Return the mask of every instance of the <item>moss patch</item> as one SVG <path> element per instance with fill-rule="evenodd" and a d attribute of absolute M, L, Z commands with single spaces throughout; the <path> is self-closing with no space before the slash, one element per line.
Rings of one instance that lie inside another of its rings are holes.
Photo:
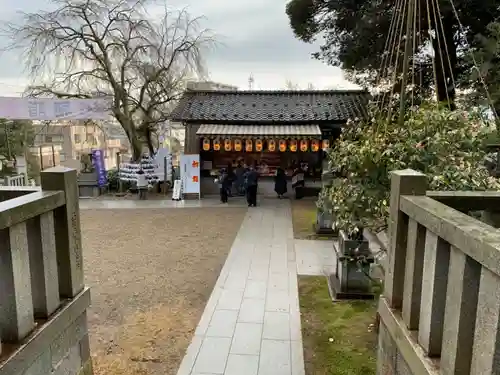
<path fill-rule="evenodd" d="M 301 276 L 299 280 L 299 292 L 306 375 L 376 375 L 376 350 L 377 336 L 375 328 L 377 301 L 345 301 L 332 303 L 328 290 L 327 282 L 325 277 Z"/>
<path fill-rule="evenodd" d="M 314 226 L 316 219 L 317 210 L 316 205 L 316 198 L 303 198 L 305 199 L 291 201 L 292 211 L 292 220 L 294 233 L 294 237 L 297 239 L 331 240 L 331 238 L 320 236 L 315 233 Z"/>

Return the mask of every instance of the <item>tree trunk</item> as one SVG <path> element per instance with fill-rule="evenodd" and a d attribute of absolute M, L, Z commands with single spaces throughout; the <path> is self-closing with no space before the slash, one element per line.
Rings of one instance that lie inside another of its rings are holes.
<path fill-rule="evenodd" d="M 146 126 L 144 132 L 144 134 L 147 144 L 151 157 L 155 154 L 155 151 L 154 146 L 152 140 L 152 132 L 149 126 Z"/>

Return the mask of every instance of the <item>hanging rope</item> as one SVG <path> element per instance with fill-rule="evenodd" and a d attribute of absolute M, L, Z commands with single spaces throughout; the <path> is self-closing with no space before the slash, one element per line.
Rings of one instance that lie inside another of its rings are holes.
<path fill-rule="evenodd" d="M 443 49 L 441 45 L 441 36 L 442 34 L 444 38 L 444 30 L 441 30 L 441 33 L 439 31 L 439 27 L 437 19 L 437 13 L 434 0 L 430 0 L 433 10 L 433 14 L 435 29 L 435 37 L 437 40 L 438 50 L 443 79 L 444 83 L 444 88 L 446 96 L 447 103 L 450 110 L 452 109 L 451 104 L 450 98 L 448 93 L 446 79 L 446 73 L 444 63 L 443 53 Z M 439 82 L 436 81 L 436 88 L 439 89 Z M 435 58 L 436 60 L 436 51 L 434 51 Z M 438 98 L 439 100 L 439 92 L 437 92 Z M 446 44 L 446 42 L 443 43 Z"/>
<path fill-rule="evenodd" d="M 388 47 L 392 44 L 392 42 L 395 26 L 395 21 L 398 13 L 396 7 L 392 13 L 388 35 L 386 39 L 382 56 L 381 66 L 377 73 L 376 82 L 377 87 L 380 87 L 382 79 L 383 74 L 386 69 L 389 53 Z M 379 103 L 380 95 L 377 95 L 377 99 L 374 106 L 378 109 L 379 107 Z"/>
<path fill-rule="evenodd" d="M 448 45 L 445 38 L 444 39 L 445 51 L 447 58 L 448 66 L 453 89 L 456 90 L 455 78 L 454 77 L 452 65 L 448 48 Z M 445 37 L 444 27 L 443 25 L 442 16 L 438 0 L 434 0 L 436 4 L 437 12 L 437 18 L 439 19 L 443 37 Z"/>
<path fill-rule="evenodd" d="M 486 95 L 495 119 L 498 123 L 498 113 L 497 113 L 486 83 L 481 73 L 474 55 L 473 51 L 471 49 L 471 56 L 473 61 L 474 67 L 479 74 L 479 78 L 484 90 Z M 464 35 L 465 29 L 463 25 L 460 20 L 458 13 L 454 4 L 453 0 L 449 0 L 455 17 L 459 26 L 460 32 Z M 468 44 L 466 39 L 465 42 Z M 469 47 L 470 50 L 470 46 Z"/>
<path fill-rule="evenodd" d="M 415 70 L 417 54 L 417 15 L 419 16 L 421 15 L 417 14 L 418 9 L 417 5 L 419 1 L 414 1 L 413 27 L 412 42 L 413 42 L 412 51 L 412 57 L 413 55 L 412 64 L 412 79 L 411 102 L 411 107 L 414 107 L 415 87 Z"/>
<path fill-rule="evenodd" d="M 396 82 L 399 64 L 399 57 L 401 53 L 400 48 L 403 37 L 403 29 L 405 24 L 404 19 L 404 17 L 401 17 L 401 21 L 399 32 L 399 40 L 397 46 L 398 52 L 396 53 L 396 57 L 393 72 L 391 83 L 391 87 L 390 96 L 388 97 L 392 98 L 394 94 L 394 90 Z M 392 116 L 393 106 L 389 105 L 389 109 L 387 117 L 388 122 Z M 406 1 L 404 1 L 403 4 L 403 8 L 402 15 L 406 15 Z"/>
<path fill-rule="evenodd" d="M 426 0 L 427 18 L 428 24 L 428 28 L 427 32 L 430 40 L 432 38 L 431 27 L 432 24 L 431 19 L 430 11 L 429 0 Z M 434 82 L 438 83 L 437 82 L 437 78 L 436 65 L 433 60 L 433 65 L 432 63 L 433 69 L 433 74 Z M 438 105 L 438 101 L 436 100 L 436 105 Z M 437 100 L 437 91 L 436 93 L 436 98 Z M 435 55 L 434 58 L 435 60 Z"/>
<path fill-rule="evenodd" d="M 395 7 L 395 11 L 397 16 L 395 25 L 394 26 L 392 38 L 392 42 L 390 46 L 390 52 L 389 63 L 386 68 L 387 73 L 385 76 L 385 81 L 390 83 L 393 81 L 389 78 L 393 61 L 393 57 L 396 50 L 397 36 L 397 30 L 400 29 L 400 23 L 403 19 L 403 11 L 404 13 L 403 7 L 406 1 L 402 0 L 397 0 Z M 388 91 L 384 90 L 382 95 L 382 99 L 380 105 L 379 111 L 382 112 L 385 106 L 385 100 Z"/>

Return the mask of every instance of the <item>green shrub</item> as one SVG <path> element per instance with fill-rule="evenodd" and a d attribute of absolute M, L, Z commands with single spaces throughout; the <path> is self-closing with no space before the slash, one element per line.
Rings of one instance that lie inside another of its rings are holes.
<path fill-rule="evenodd" d="M 410 168 L 425 173 L 429 180 L 429 190 L 483 190 L 500 188 L 497 180 L 491 177 L 483 165 L 485 150 L 482 146 L 486 137 L 490 137 L 495 128 L 484 123 L 475 115 L 467 112 L 427 107 L 411 112 L 402 127 L 394 123 L 373 119 L 369 121 L 350 121 L 328 154 L 330 170 L 341 175 L 331 185 L 323 189 L 318 200 L 318 207 L 333 213 L 336 221 L 335 225 L 353 235 L 362 227 L 379 230 L 386 226 L 390 193 L 390 171 Z"/>

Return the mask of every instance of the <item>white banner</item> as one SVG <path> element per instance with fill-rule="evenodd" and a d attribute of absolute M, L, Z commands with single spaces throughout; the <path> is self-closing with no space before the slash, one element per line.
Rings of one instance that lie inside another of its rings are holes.
<path fill-rule="evenodd" d="M 185 154 L 181 156 L 181 179 L 183 182 L 182 189 L 183 187 L 183 193 L 188 194 L 200 194 L 200 158 L 199 154 Z"/>
<path fill-rule="evenodd" d="M 111 115 L 110 107 L 111 103 L 111 98 L 79 99 L 41 99 L 29 98 L 7 97 L 0 97 L 0 118 L 19 120 L 94 120 L 101 120 L 109 119 Z"/>

